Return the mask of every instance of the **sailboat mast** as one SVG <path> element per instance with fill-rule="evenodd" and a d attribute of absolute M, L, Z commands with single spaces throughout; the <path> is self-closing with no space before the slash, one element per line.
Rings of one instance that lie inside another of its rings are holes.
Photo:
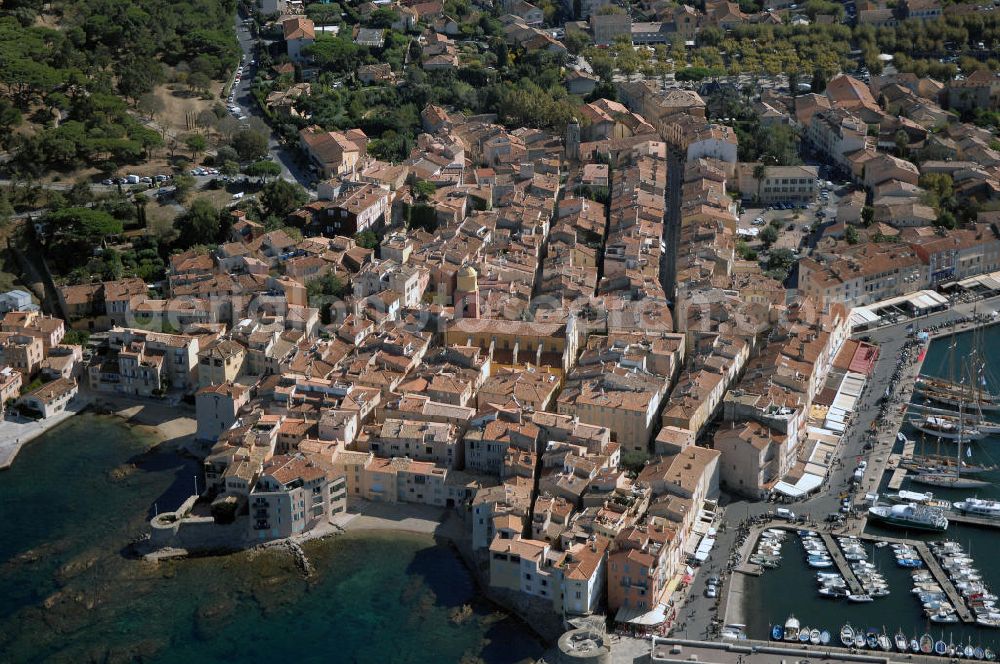
<path fill-rule="evenodd" d="M 959 403 L 959 415 L 957 445 L 956 474 L 956 478 L 960 477 L 960 472 L 962 460 L 962 446 L 964 434 L 964 406 L 965 400 L 960 398 Z"/>

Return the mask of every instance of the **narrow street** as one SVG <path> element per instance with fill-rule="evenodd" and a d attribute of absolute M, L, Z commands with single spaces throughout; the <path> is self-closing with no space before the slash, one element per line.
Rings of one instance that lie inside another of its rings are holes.
<path fill-rule="evenodd" d="M 234 29 L 244 56 L 243 62 L 244 73 L 239 85 L 234 87 L 234 102 L 247 116 L 256 116 L 268 124 L 268 119 L 260 108 L 251 91 L 253 82 L 258 72 L 256 64 L 250 65 L 256 59 L 255 46 L 256 41 L 251 32 L 242 25 L 243 18 L 238 12 L 234 16 Z M 269 156 L 282 167 L 281 178 L 289 181 L 298 183 L 314 195 L 312 183 L 317 177 L 307 169 L 301 167 L 297 160 L 296 152 L 284 146 L 273 129 L 268 136 Z"/>

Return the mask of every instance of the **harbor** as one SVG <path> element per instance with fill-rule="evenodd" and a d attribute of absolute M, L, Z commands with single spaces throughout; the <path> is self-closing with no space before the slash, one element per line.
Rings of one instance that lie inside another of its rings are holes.
<path fill-rule="evenodd" d="M 1000 472 L 992 458 L 1000 458 L 1000 437 L 985 425 L 988 434 L 964 443 L 960 458 L 956 440 L 933 437 L 912 427 L 910 420 L 918 416 L 952 416 L 956 407 L 922 401 L 917 376 L 947 376 L 947 355 L 969 356 L 974 334 L 939 329 L 940 340 L 902 364 L 890 383 L 895 393 L 866 436 L 870 444 L 856 470 L 848 501 L 850 512 L 842 523 L 816 523 L 824 517 L 814 514 L 805 525 L 768 521 L 753 527 L 741 550 L 739 610 L 725 613 L 746 623 L 745 634 L 756 643 L 773 642 L 774 628 L 793 616 L 809 631 L 806 644 L 810 648 L 814 630 L 831 634 L 831 649 L 846 653 L 838 635 L 846 624 L 863 634 L 864 646 L 853 651 L 909 659 L 969 658 L 985 660 L 996 657 L 1000 639 L 992 589 L 1000 587 L 1000 569 L 991 564 L 990 552 L 997 546 L 1000 518 L 992 501 L 1000 500 Z M 868 602 L 846 601 L 847 593 L 858 596 L 861 584 L 840 546 L 842 537 L 855 538 L 870 550 L 869 564 L 884 580 L 887 593 Z M 868 511 L 874 503 L 886 507 L 881 514 L 891 516 L 891 506 L 905 506 L 911 498 L 926 502 L 931 512 L 947 519 L 946 530 L 869 519 Z M 915 483 L 926 470 L 926 459 L 951 460 L 951 467 L 973 468 L 971 487 Z M 792 533 L 767 567 L 752 562 L 761 534 L 776 529 Z M 810 543 L 812 555 L 795 535 L 801 530 L 813 531 L 828 552 L 830 569 L 817 569 L 808 563 L 820 561 L 824 553 Z M 985 331 L 984 358 L 988 364 L 1000 367 L 1000 328 Z M 897 636 L 906 638 L 906 654 L 896 646 Z M 889 639 L 890 651 L 883 650 L 883 633 Z M 900 564 L 905 561 L 919 567 L 907 569 Z M 822 595 L 817 586 L 831 588 Z M 874 637 L 874 648 L 869 648 L 869 636 Z"/>

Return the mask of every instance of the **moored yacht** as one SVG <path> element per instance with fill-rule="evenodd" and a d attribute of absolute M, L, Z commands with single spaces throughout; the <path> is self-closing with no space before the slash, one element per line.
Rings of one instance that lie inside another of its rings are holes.
<path fill-rule="evenodd" d="M 869 518 L 887 525 L 910 529 L 942 532 L 948 529 L 948 521 L 941 509 L 928 507 L 911 503 L 890 506 L 878 505 L 871 507 L 868 512 Z"/>
<path fill-rule="evenodd" d="M 988 500 L 973 498 L 968 498 L 962 501 L 958 501 L 954 503 L 954 508 L 959 511 L 970 515 L 981 516 L 992 518 L 1000 518 L 1000 501 Z"/>

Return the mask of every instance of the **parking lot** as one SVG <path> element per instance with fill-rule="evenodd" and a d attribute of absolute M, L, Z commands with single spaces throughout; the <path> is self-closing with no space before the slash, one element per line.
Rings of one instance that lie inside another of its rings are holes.
<path fill-rule="evenodd" d="M 841 193 L 846 193 L 845 187 L 836 183 L 823 180 L 823 188 L 815 200 L 807 204 L 776 204 L 765 207 L 744 207 L 740 215 L 738 228 L 742 230 L 756 229 L 758 233 L 771 223 L 776 222 L 778 226 L 778 240 L 773 244 L 773 248 L 787 248 L 806 256 L 812 245 L 810 239 L 814 230 L 828 223 L 836 220 L 836 212 Z M 759 239 L 752 237 L 744 237 L 749 245 L 757 249 L 761 248 L 762 244 Z"/>

